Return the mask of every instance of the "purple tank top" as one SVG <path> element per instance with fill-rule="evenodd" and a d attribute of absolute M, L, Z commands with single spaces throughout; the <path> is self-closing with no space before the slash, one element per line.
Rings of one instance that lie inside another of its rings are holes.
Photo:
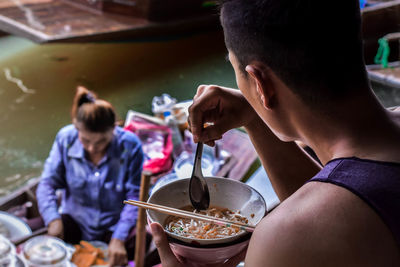
<path fill-rule="evenodd" d="M 397 243 L 400 247 L 400 163 L 393 163 L 376 161 L 353 158 L 343 158 L 330 161 L 326 165 L 320 172 L 309 181 L 328 182 L 346 188 L 358 196 L 377 212 L 384 222 L 392 232 Z"/>

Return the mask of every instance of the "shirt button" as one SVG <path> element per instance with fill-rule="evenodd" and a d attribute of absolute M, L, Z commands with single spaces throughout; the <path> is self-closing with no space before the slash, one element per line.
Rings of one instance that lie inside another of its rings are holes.
<path fill-rule="evenodd" d="M 99 177 L 100 173 L 99 172 L 95 172 L 95 176 L 98 177 Z"/>

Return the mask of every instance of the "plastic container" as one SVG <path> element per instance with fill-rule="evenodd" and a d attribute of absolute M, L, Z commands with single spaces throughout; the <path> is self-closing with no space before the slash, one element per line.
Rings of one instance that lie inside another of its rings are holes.
<path fill-rule="evenodd" d="M 174 166 L 174 170 L 178 178 L 190 178 L 193 171 L 194 155 L 193 153 L 188 154 L 190 153 L 183 152 L 176 160 Z M 204 153 L 206 151 L 203 151 L 201 166 L 202 164 L 202 172 L 204 176 L 213 176 L 215 173 L 214 169 L 213 158 L 210 154 Z"/>
<path fill-rule="evenodd" d="M 68 260 L 68 255 L 66 247 L 64 242 L 57 238 L 49 236 L 38 236 L 31 239 L 24 245 L 23 252 L 23 256 L 27 266 L 30 267 L 65 267 L 70 266 Z"/>
<path fill-rule="evenodd" d="M 2 235 L 0 235 L 0 267 L 2 267 L 15 266 L 16 262 L 16 255 L 15 246 L 6 238 Z"/>
<path fill-rule="evenodd" d="M 153 97 L 152 102 L 152 111 L 155 116 L 162 119 L 164 118 L 164 112 L 169 111 L 171 111 L 173 106 L 176 104 L 177 100 L 169 95 L 167 94 L 162 94 L 161 96 L 157 96 Z"/>
<path fill-rule="evenodd" d="M 177 103 L 172 109 L 172 113 L 173 115 L 176 119 L 178 127 L 181 133 L 182 136 L 183 134 L 183 133 L 187 128 L 188 130 L 188 121 L 187 123 L 188 117 L 188 110 L 186 109 L 182 106 L 179 106 Z"/>
<path fill-rule="evenodd" d="M 174 171 L 162 177 L 156 182 L 151 190 L 151 194 L 152 194 L 160 188 L 165 185 L 169 183 L 178 179 L 179 179 Z"/>

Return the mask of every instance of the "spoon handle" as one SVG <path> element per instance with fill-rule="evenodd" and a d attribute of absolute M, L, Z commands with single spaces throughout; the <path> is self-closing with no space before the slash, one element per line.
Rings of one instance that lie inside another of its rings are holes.
<path fill-rule="evenodd" d="M 200 141 L 197 145 L 194 162 L 195 166 L 194 164 L 193 172 L 192 176 L 196 176 L 203 177 L 201 165 L 202 159 L 203 143 L 201 142 Z"/>

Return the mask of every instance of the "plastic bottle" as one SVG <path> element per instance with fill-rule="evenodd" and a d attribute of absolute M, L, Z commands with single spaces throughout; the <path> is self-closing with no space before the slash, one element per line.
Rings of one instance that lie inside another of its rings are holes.
<path fill-rule="evenodd" d="M 178 123 L 174 116 L 172 115 L 170 111 L 165 111 L 164 114 L 165 121 L 171 130 L 172 132 L 173 151 L 173 155 L 175 159 L 182 153 L 183 149 L 183 142 L 182 137 L 180 131 L 178 127 Z"/>
<path fill-rule="evenodd" d="M 172 107 L 176 104 L 177 100 L 169 95 L 167 94 L 163 94 L 160 96 L 155 96 L 152 101 L 152 111 L 155 116 L 159 118 L 164 118 L 163 115 L 164 112 L 172 109 Z"/>

